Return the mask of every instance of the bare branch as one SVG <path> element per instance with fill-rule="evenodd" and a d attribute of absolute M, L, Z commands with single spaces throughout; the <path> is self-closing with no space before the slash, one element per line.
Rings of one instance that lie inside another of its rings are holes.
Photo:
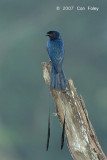
<path fill-rule="evenodd" d="M 72 80 L 70 78 L 68 81 L 70 86 L 70 90 L 68 90 L 65 92 L 60 91 L 56 90 L 50 90 L 52 94 L 54 101 L 55 101 L 57 114 L 61 123 L 62 126 L 64 121 L 64 115 L 65 117 L 65 133 L 68 147 L 71 154 L 74 160 L 107 160 L 106 156 L 105 155 L 102 150 L 97 138 L 95 132 L 89 119 L 88 116 L 87 110 L 86 110 L 84 102 L 82 98 L 82 96 L 78 97 L 77 93 Z M 48 63 L 44 62 L 43 64 L 42 62 L 43 68 L 43 74 L 45 81 L 49 88 L 50 84 L 50 77 L 51 67 L 51 63 Z"/>

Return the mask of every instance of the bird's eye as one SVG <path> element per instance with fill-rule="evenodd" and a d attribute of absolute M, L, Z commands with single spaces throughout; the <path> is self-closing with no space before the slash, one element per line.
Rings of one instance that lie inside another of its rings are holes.
<path fill-rule="evenodd" d="M 51 34 L 54 32 L 51 31 L 47 33 Z"/>

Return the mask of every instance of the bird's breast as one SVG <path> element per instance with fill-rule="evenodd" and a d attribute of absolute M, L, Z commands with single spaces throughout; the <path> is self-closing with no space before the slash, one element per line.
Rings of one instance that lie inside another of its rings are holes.
<path fill-rule="evenodd" d="M 55 41 L 49 40 L 47 44 L 48 52 L 51 53 L 57 53 L 55 52 L 60 53 L 62 52 L 63 54 L 64 50 L 64 46 L 62 41 L 60 40 L 61 41 L 57 40 L 53 40 Z"/>

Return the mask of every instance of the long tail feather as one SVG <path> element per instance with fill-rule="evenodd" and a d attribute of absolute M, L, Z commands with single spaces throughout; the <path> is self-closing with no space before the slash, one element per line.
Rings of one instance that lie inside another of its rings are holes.
<path fill-rule="evenodd" d="M 50 134 L 50 109 L 49 107 L 49 111 L 48 124 L 48 130 L 47 141 L 46 150 L 48 151 L 49 146 Z"/>
<path fill-rule="evenodd" d="M 64 115 L 64 120 L 62 133 L 61 140 L 61 151 L 63 149 L 64 143 L 64 139 L 65 127 L 65 117 Z"/>

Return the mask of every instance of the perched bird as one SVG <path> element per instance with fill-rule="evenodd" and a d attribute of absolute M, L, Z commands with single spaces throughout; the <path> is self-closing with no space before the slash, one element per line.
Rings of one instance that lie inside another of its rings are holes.
<path fill-rule="evenodd" d="M 67 80 L 65 76 L 64 72 L 62 68 L 62 65 L 64 57 L 64 44 L 62 40 L 59 32 L 57 31 L 50 31 L 48 32 L 47 32 L 46 36 L 49 36 L 49 39 L 47 43 L 47 48 L 50 59 L 52 63 L 52 68 L 50 78 L 50 89 L 62 90 L 69 89 L 68 81 Z"/>

